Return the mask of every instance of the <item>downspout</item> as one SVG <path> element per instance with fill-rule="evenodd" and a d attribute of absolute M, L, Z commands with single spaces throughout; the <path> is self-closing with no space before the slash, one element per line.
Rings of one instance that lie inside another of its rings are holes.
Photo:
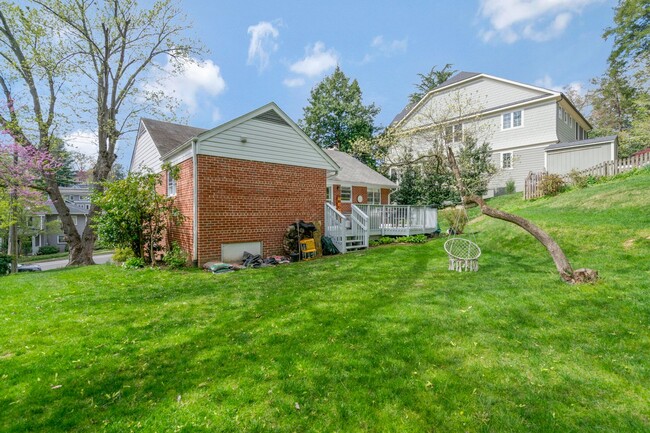
<path fill-rule="evenodd" d="M 193 228 L 192 226 L 193 234 L 192 259 L 194 267 L 198 267 L 198 169 L 197 165 L 198 161 L 197 155 L 198 139 L 194 138 L 191 145 L 192 147 L 193 176 Z"/>

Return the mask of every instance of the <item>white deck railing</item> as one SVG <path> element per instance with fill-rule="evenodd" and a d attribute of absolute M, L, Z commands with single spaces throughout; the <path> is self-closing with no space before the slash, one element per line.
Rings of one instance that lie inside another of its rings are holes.
<path fill-rule="evenodd" d="M 350 217 L 351 223 L 351 227 L 347 235 L 347 241 L 357 245 L 357 247 L 367 248 L 369 244 L 369 216 L 359 208 L 353 205 L 352 206 L 352 211 Z"/>
<path fill-rule="evenodd" d="M 362 204 L 352 206 L 353 208 L 357 207 L 368 216 L 369 225 L 368 230 L 370 235 L 407 236 L 417 234 L 432 233 L 438 228 L 437 215 L 437 209 L 432 207 L 422 206 L 392 205 L 376 205 Z"/>
<path fill-rule="evenodd" d="M 325 205 L 325 235 L 329 237 L 340 253 L 346 253 L 346 232 L 347 218 L 341 213 L 331 204 L 326 202 Z"/>

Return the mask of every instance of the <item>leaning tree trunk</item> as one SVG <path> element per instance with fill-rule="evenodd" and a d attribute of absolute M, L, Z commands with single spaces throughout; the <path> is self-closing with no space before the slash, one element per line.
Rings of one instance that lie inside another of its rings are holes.
<path fill-rule="evenodd" d="M 538 240 L 546 249 L 554 261 L 557 270 L 560 276 L 565 282 L 572 283 L 594 282 L 598 279 L 598 275 L 597 271 L 589 269 L 579 269 L 574 271 L 564 252 L 554 239 L 538 226 L 522 217 L 489 207 L 485 202 L 482 197 L 470 194 L 468 192 L 464 185 L 459 168 L 452 150 L 448 145 L 447 150 L 448 161 L 455 177 L 459 191 L 465 202 L 472 202 L 477 204 L 480 208 L 482 213 L 490 217 L 506 221 L 514 224 L 522 228 Z"/>

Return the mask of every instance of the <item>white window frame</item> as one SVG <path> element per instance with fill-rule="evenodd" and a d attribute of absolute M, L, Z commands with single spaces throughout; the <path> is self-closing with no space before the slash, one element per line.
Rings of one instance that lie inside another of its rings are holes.
<path fill-rule="evenodd" d="M 333 187 L 332 185 L 328 185 L 327 187 L 326 185 L 326 202 L 331 203 L 333 203 Z"/>
<path fill-rule="evenodd" d="M 57 235 L 57 244 L 62 245 L 66 244 L 65 237 L 65 235 Z"/>
<path fill-rule="evenodd" d="M 167 196 L 170 197 L 175 197 L 177 194 L 177 184 L 176 179 L 174 179 L 168 172 L 167 175 Z"/>
<path fill-rule="evenodd" d="M 521 128 L 524 126 L 524 109 L 516 110 L 509 112 L 501 114 L 501 129 L 502 131 Z M 515 113 L 520 113 L 520 124 L 517 126 L 514 125 L 515 119 Z M 509 116 L 509 125 L 507 128 L 504 123 L 506 116 Z"/>
<path fill-rule="evenodd" d="M 340 194 L 341 202 L 344 203 L 351 203 L 352 201 L 352 186 L 345 186 L 341 185 L 340 188 Z M 344 198 L 344 189 L 349 190 L 348 198 L 346 201 Z"/>
<path fill-rule="evenodd" d="M 501 152 L 500 155 L 500 164 L 501 168 L 505 170 L 509 170 L 513 169 L 513 159 L 514 157 L 513 152 Z M 507 168 L 504 163 L 505 155 L 510 155 L 509 161 L 509 165 Z"/>
<path fill-rule="evenodd" d="M 381 189 L 379 188 L 367 188 L 367 203 L 370 204 L 381 204 Z"/>

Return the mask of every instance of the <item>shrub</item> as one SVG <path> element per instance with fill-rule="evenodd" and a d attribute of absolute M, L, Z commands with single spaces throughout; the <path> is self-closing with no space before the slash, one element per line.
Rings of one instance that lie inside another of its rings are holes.
<path fill-rule="evenodd" d="M 511 179 L 509 179 L 506 183 L 506 194 L 512 194 L 516 192 L 516 188 L 515 181 Z"/>
<path fill-rule="evenodd" d="M 58 247 L 50 245 L 46 245 L 39 248 L 37 255 L 44 255 L 55 254 L 60 252 Z"/>
<path fill-rule="evenodd" d="M 448 224 L 451 230 L 456 234 L 461 234 L 468 222 L 468 216 L 463 207 L 456 207 L 452 208 L 447 208 L 443 210 L 440 214 L 443 218 Z"/>
<path fill-rule="evenodd" d="M 0 276 L 8 275 L 7 274 L 11 271 L 12 256 L 6 254 L 0 253 Z"/>
<path fill-rule="evenodd" d="M 560 175 L 554 174 L 545 175 L 539 185 L 540 191 L 543 196 L 553 196 L 558 194 L 564 190 L 566 186 L 565 182 Z"/>
<path fill-rule="evenodd" d="M 423 234 L 417 234 L 419 235 L 406 236 L 397 238 L 395 242 L 408 243 L 413 243 L 418 244 L 427 242 L 427 237 Z"/>
<path fill-rule="evenodd" d="M 127 269 L 131 269 L 142 268 L 146 265 L 144 259 L 136 257 L 131 257 L 127 259 L 126 259 L 123 264 L 122 266 Z"/>
<path fill-rule="evenodd" d="M 182 250 L 177 242 L 173 242 L 172 247 L 164 256 L 162 260 L 169 268 L 174 269 L 178 269 L 186 266 L 188 259 L 188 254 L 183 250 Z"/>
<path fill-rule="evenodd" d="M 589 184 L 589 178 L 587 175 L 581 174 L 578 170 L 574 169 L 567 173 L 571 184 L 572 185 L 577 188 L 586 188 Z"/>
<path fill-rule="evenodd" d="M 125 262 L 130 258 L 134 257 L 134 254 L 131 248 L 116 248 L 114 253 L 112 257 L 112 261 L 120 263 Z"/>

